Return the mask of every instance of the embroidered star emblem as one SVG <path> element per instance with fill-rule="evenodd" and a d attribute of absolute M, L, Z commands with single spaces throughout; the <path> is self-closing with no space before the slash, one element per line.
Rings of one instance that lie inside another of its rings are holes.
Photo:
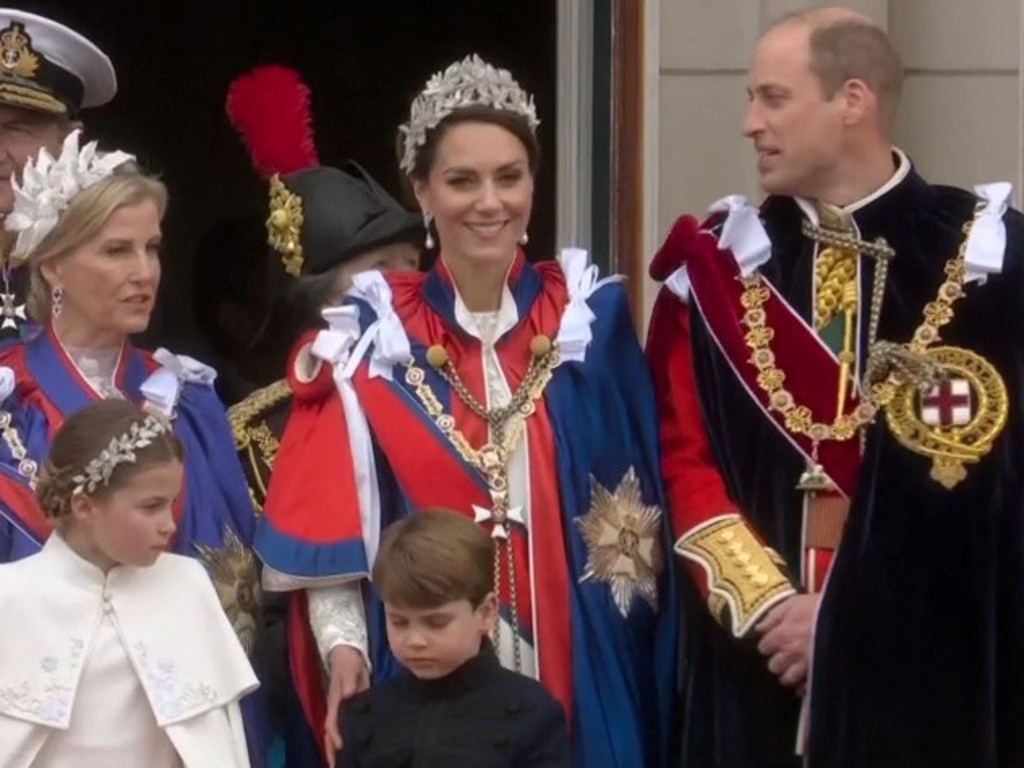
<path fill-rule="evenodd" d="M 526 525 L 522 506 L 512 507 L 504 514 L 495 514 L 492 510 L 486 509 L 477 505 L 473 505 L 475 523 L 493 522 L 492 538 L 506 540 L 509 535 L 508 523 L 515 523 L 522 526 Z"/>
<path fill-rule="evenodd" d="M 641 489 L 635 470 L 631 467 L 623 477 L 615 491 L 611 492 L 591 477 L 591 507 L 588 513 L 575 520 L 588 549 L 588 557 L 580 583 L 603 582 L 609 584 L 613 600 L 621 615 L 626 619 L 635 597 L 640 595 L 655 611 L 658 605 L 657 580 L 665 565 L 660 543 L 662 512 L 658 506 L 644 504 Z"/>
<path fill-rule="evenodd" d="M 223 545 L 219 548 L 200 544 L 196 546 L 199 561 L 204 565 L 210 576 L 222 606 L 247 654 L 251 654 L 257 639 L 260 598 L 260 583 L 255 557 L 249 548 L 245 546 L 233 530 L 225 526 L 223 534 Z"/>

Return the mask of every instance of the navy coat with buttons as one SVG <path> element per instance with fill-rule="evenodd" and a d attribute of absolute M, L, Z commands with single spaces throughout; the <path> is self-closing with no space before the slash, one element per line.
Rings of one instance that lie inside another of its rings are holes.
<path fill-rule="evenodd" d="M 563 709 L 537 681 L 502 668 L 492 650 L 487 646 L 481 653 L 442 679 L 421 681 L 407 672 L 344 703 L 340 718 L 344 745 L 337 757 L 338 768 L 571 768 L 568 733 Z"/>

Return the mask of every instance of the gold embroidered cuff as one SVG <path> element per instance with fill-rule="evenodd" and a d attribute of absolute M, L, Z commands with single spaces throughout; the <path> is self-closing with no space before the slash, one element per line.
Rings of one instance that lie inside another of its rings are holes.
<path fill-rule="evenodd" d="M 679 539 L 674 550 L 683 557 L 699 564 L 707 572 L 709 592 L 708 606 L 720 624 L 737 638 L 744 637 L 772 606 L 797 592 L 780 567 L 781 558 L 761 543 L 739 514 L 729 514 L 714 518 L 693 529 Z"/>

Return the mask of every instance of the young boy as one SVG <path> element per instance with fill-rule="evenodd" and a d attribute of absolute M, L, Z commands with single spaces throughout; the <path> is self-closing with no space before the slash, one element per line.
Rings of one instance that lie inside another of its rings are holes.
<path fill-rule="evenodd" d="M 343 746 L 336 759 L 339 768 L 457 768 L 570 768 L 568 732 L 562 708 L 538 682 L 501 667 L 488 638 L 497 619 L 497 598 L 494 592 L 494 543 L 487 533 L 464 515 L 443 511 L 425 511 L 394 524 L 385 532 L 372 573 L 374 585 L 384 603 L 389 647 L 404 669 L 400 675 L 346 702 L 340 715 Z"/>

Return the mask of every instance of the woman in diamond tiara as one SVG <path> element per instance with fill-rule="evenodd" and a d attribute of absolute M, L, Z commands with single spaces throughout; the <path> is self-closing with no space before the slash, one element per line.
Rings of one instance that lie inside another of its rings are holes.
<path fill-rule="evenodd" d="M 567 248 L 556 261 L 528 264 L 520 245 L 526 241 L 539 154 L 534 103 L 509 74 L 472 56 L 435 75 L 414 102 L 399 139 L 399 162 L 411 183 L 438 259 L 428 273 L 358 274 L 344 306 L 323 311 L 329 328 L 301 339 L 288 374 L 295 398 L 254 545 L 264 562 L 264 586 L 294 591 L 296 623 L 311 611 L 316 642 L 304 658 L 293 644 L 293 662 L 308 717 L 325 725 L 328 753 L 340 743 L 336 714 L 345 719 L 344 699 L 397 670 L 384 638 L 385 618 L 378 599 L 366 585 L 382 529 L 399 518 L 433 506 L 457 510 L 478 522 L 497 542 L 495 577 L 501 607 L 492 642 L 504 666 L 539 679 L 564 707 L 573 732 L 574 764 L 583 768 L 657 768 L 670 762 L 678 624 L 671 547 L 658 468 L 657 428 L 650 382 L 624 293 L 614 280 L 599 280 L 585 252 Z M 316 647 L 327 648 L 328 688 L 324 699 Z M 310 628 L 298 626 L 290 637 L 305 638 Z"/>
<path fill-rule="evenodd" d="M 99 400 L 74 413 L 59 429 L 35 489 L 40 509 L 55 528 L 40 552 L 0 567 L 0 614 L 5 622 L 0 644 L 0 764 L 6 768 L 68 768 L 80 766 L 145 766 L 149 768 L 246 768 L 250 766 L 238 700 L 257 686 L 256 678 L 204 568 L 193 559 L 165 552 L 177 528 L 174 508 L 183 483 L 182 445 L 165 419 L 124 400 Z"/>
<path fill-rule="evenodd" d="M 15 187 L 15 203 L 3 226 L 17 237 L 10 258 L 27 264 L 30 282 L 27 312 L 45 329 L 30 341 L 17 343 L 0 353 L 0 364 L 13 372 L 13 385 L 0 393 L 0 563 L 37 553 L 53 528 L 32 493 L 54 435 L 67 418 L 94 401 L 121 397 L 165 414 L 185 449 L 183 493 L 175 500 L 176 534 L 167 541 L 169 551 L 200 558 L 208 568 L 235 629 L 247 649 L 255 643 L 259 594 L 256 564 L 250 550 L 254 515 L 224 409 L 211 386 L 216 373 L 201 363 L 160 350 L 152 354 L 134 347 L 129 337 L 147 328 L 160 281 L 161 222 L 168 197 L 163 183 L 141 172 L 129 154 L 99 152 L 93 142 L 79 149 L 77 131 L 69 135 L 56 159 L 44 151 L 28 162 Z M 257 745 L 264 730 L 256 700 L 247 700 L 243 705 L 252 744 Z M 263 765 L 258 746 L 252 762 Z"/>

